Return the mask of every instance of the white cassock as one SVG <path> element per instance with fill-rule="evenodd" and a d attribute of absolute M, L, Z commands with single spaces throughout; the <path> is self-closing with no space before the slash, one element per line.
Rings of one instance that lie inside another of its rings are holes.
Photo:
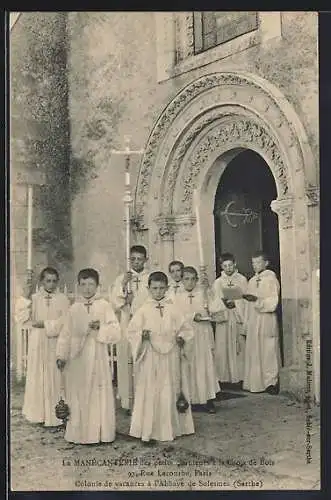
<path fill-rule="evenodd" d="M 28 355 L 24 402 L 22 411 L 27 420 L 33 423 L 42 423 L 46 426 L 60 426 L 63 422 L 55 417 L 55 407 L 59 400 L 61 389 L 61 377 L 56 365 L 56 347 L 58 336 L 63 325 L 64 317 L 69 307 L 69 302 L 66 296 L 60 292 L 48 293 L 42 288 L 29 299 L 20 296 L 15 305 L 15 318 L 18 325 L 25 325 L 29 327 L 28 342 Z M 31 321 L 43 321 L 45 328 L 31 328 Z"/>
<path fill-rule="evenodd" d="M 247 302 L 246 306 L 245 321 L 245 326 L 247 334 L 246 340 L 244 384 L 243 385 L 244 389 L 254 392 L 263 392 L 268 386 L 277 384 L 280 363 L 279 332 L 276 311 L 279 300 L 280 285 L 274 272 L 270 270 L 266 270 L 251 278 L 248 284 L 247 293 L 258 296 L 257 302 Z"/>
<path fill-rule="evenodd" d="M 195 314 L 199 312 L 202 316 L 206 316 L 206 312 L 204 308 L 204 299 L 202 290 L 197 287 L 190 292 L 184 291 L 178 295 L 174 302 L 178 310 L 185 315 L 185 319 L 190 323 L 194 331 L 193 347 L 191 361 L 189 365 L 189 383 L 191 404 L 206 404 L 207 400 L 215 399 L 216 395 L 219 390 L 216 373 L 213 353 L 214 347 L 214 337 L 212 327 L 210 322 L 197 322 L 193 321 Z"/>
<path fill-rule="evenodd" d="M 132 356 L 126 333 L 127 327 L 132 316 L 138 309 L 149 298 L 148 287 L 148 279 L 150 272 L 144 269 L 140 274 L 131 269 L 132 277 L 131 285 L 133 296 L 131 307 L 126 304 L 126 292 L 122 289 L 122 282 L 125 274 L 118 276 L 112 288 L 111 297 L 111 302 L 115 312 L 119 315 L 122 335 L 116 347 L 117 369 L 117 375 L 118 395 L 121 401 L 122 408 L 132 410 L 133 402 L 133 375 Z"/>
<path fill-rule="evenodd" d="M 243 324 L 245 307 L 245 299 L 238 299 L 234 301 L 236 306 L 234 309 L 224 309 L 222 304 L 219 309 L 224 310 L 224 322 L 216 322 L 215 335 L 215 360 L 217 376 L 219 381 L 224 382 L 236 383 L 244 379 L 245 344 L 245 340 Z M 236 271 L 230 276 L 226 275 L 223 270 L 220 277 L 216 279 L 212 287 L 212 291 L 214 298 L 214 302 L 211 306 L 212 312 L 217 312 L 217 308 L 216 303 L 224 298 L 224 288 L 239 287 L 244 294 L 247 289 L 247 278 Z"/>
<path fill-rule="evenodd" d="M 174 280 L 170 279 L 169 280 L 169 285 L 166 296 L 172 300 L 175 300 L 177 296 L 185 290 L 182 282 L 175 282 Z"/>
<path fill-rule="evenodd" d="M 182 390 L 185 397 L 189 402 L 188 372 L 188 360 L 190 355 L 191 341 L 194 336 L 192 326 L 186 322 L 184 317 L 170 299 L 165 298 L 158 302 L 150 298 L 135 314 L 128 327 L 128 339 L 132 347 L 133 358 L 134 362 L 135 398 L 129 435 L 148 441 L 152 439 L 160 441 L 171 441 L 178 436 L 195 433 L 190 405 L 185 413 L 179 413 L 176 407 L 176 402 L 180 392 L 180 374 L 182 378 Z M 142 340 L 142 330 L 151 330 L 151 340 Z M 178 335 L 185 340 L 185 346 L 181 350 L 176 342 Z M 180 370 L 180 355 L 182 365 Z"/>
<path fill-rule="evenodd" d="M 67 361 L 64 371 L 66 383 L 66 401 L 69 406 L 70 413 L 66 428 L 65 438 L 68 442 L 87 444 L 102 442 L 112 442 L 115 438 L 115 404 L 112 383 L 112 378 L 108 352 L 108 344 L 117 342 L 120 338 L 120 326 L 111 305 L 104 299 L 100 297 L 95 297 L 89 300 L 80 299 L 70 307 L 65 323 L 58 340 L 57 349 L 57 358 Z M 93 331 L 88 328 L 89 321 L 100 320 L 100 329 Z"/>

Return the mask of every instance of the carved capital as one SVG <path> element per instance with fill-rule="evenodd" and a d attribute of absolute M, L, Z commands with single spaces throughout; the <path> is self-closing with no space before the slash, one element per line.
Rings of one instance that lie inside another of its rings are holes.
<path fill-rule="evenodd" d="M 315 206 L 319 205 L 320 191 L 319 187 L 317 186 L 309 185 L 306 189 L 307 205 L 310 206 Z"/>
<path fill-rule="evenodd" d="M 285 197 L 287 198 L 282 198 L 271 201 L 271 209 L 278 215 L 279 219 L 280 227 L 283 229 L 291 228 L 293 225 L 293 216 L 294 202 L 293 197 Z"/>
<path fill-rule="evenodd" d="M 192 229 L 195 224 L 196 220 L 193 216 L 185 214 L 180 214 L 174 217 L 174 221 L 176 226 L 176 239 L 177 239 L 181 241 L 189 241 L 192 237 Z"/>
<path fill-rule="evenodd" d="M 143 215 L 141 214 L 139 215 L 133 215 L 130 220 L 132 230 L 137 233 L 143 232 L 148 230 L 148 228 L 145 224 Z"/>
<path fill-rule="evenodd" d="M 176 230 L 175 229 L 175 222 L 174 217 L 170 216 L 166 216 L 164 217 L 160 217 L 155 220 L 156 223 L 158 227 L 158 234 L 162 241 L 173 241 Z"/>

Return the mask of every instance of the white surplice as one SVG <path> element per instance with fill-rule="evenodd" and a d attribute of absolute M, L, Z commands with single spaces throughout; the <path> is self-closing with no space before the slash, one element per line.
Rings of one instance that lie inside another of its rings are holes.
<path fill-rule="evenodd" d="M 175 300 L 177 296 L 185 290 L 182 282 L 180 281 L 179 283 L 170 278 L 169 281 L 169 287 L 167 291 L 167 295 L 166 296 L 172 300 Z"/>
<path fill-rule="evenodd" d="M 69 307 L 69 302 L 66 296 L 60 292 L 48 293 L 42 288 L 29 299 L 20 296 L 15 305 L 15 318 L 18 325 L 30 326 L 32 321 L 44 321 L 44 328 L 29 328 L 27 369 L 23 409 L 23 414 L 27 420 L 33 423 L 42 423 L 46 426 L 59 426 L 63 422 L 55 417 L 55 407 L 60 398 L 61 382 L 60 374 L 56 366 L 56 349 L 57 339 L 63 324 L 64 317 Z"/>
<path fill-rule="evenodd" d="M 178 295 L 174 301 L 174 303 L 179 311 L 185 315 L 185 319 L 190 323 L 194 331 L 193 347 L 191 361 L 189 365 L 189 383 L 191 402 L 193 404 L 206 404 L 208 400 L 215 399 L 217 391 L 219 392 L 215 367 L 213 351 L 214 347 L 214 337 L 212 327 L 210 322 L 196 322 L 192 320 L 197 312 L 204 316 L 207 314 L 204 308 L 204 299 L 202 290 L 197 287 L 190 292 L 185 290 Z"/>
<path fill-rule="evenodd" d="M 136 313 L 129 324 L 127 333 L 132 349 L 134 363 L 135 397 L 130 429 L 130 435 L 146 441 L 153 439 L 160 441 L 171 441 L 178 436 L 195 433 L 190 405 L 186 413 L 179 413 L 176 407 L 176 402 L 180 392 L 180 374 L 182 378 L 182 391 L 189 402 L 188 372 L 188 360 L 190 353 L 190 345 L 194 335 L 193 329 L 170 299 L 165 298 L 158 302 L 150 298 Z M 142 340 L 142 330 L 151 330 L 151 340 Z M 176 342 L 178 335 L 186 341 L 184 346 L 181 350 Z M 180 368 L 180 355 L 181 357 L 181 371 Z"/>
<path fill-rule="evenodd" d="M 224 311 L 225 321 L 220 323 L 216 322 L 215 337 L 215 362 L 217 375 L 219 382 L 225 382 L 236 383 L 244 379 L 245 344 L 246 344 L 244 333 L 243 323 L 245 307 L 245 303 L 244 299 L 238 299 L 234 301 L 236 307 L 233 309 L 227 309 Z M 223 288 L 230 288 L 234 286 L 239 287 L 244 294 L 247 289 L 247 278 L 236 271 L 229 277 L 223 270 L 220 277 L 216 279 L 212 287 L 212 291 L 214 298 L 214 304 L 220 301 L 224 298 Z M 217 306 L 212 306 L 213 312 L 216 312 Z M 223 304 L 219 309 L 224 310 Z"/>
<path fill-rule="evenodd" d="M 270 270 L 266 270 L 251 278 L 248 284 L 247 293 L 258 296 L 257 302 L 247 302 L 245 316 L 245 326 L 247 334 L 246 343 L 245 360 L 244 389 L 254 392 L 263 392 L 268 386 L 277 384 L 280 363 L 279 332 L 276 311 L 279 300 L 280 285 L 274 272 Z"/>
<path fill-rule="evenodd" d="M 128 342 L 126 333 L 127 327 L 132 316 L 138 309 L 149 298 L 148 289 L 148 279 L 150 272 L 145 269 L 139 273 L 131 269 L 132 276 L 131 287 L 133 295 L 133 300 L 130 308 L 126 303 L 126 292 L 121 285 L 125 274 L 118 276 L 113 285 L 111 295 L 111 302 L 115 311 L 119 316 L 122 334 L 121 338 L 116 347 L 117 369 L 117 385 L 118 395 L 121 401 L 121 408 L 132 410 L 133 402 L 133 373 L 132 356 L 130 346 Z"/>
<path fill-rule="evenodd" d="M 64 371 L 66 382 L 66 401 L 69 406 L 70 414 L 66 429 L 65 439 L 70 442 L 84 444 L 103 442 L 112 442 L 115 438 L 115 405 L 108 351 L 108 344 L 117 342 L 120 338 L 120 326 L 111 305 L 101 297 L 95 297 L 89 300 L 81 298 L 71 306 L 57 343 L 57 358 L 67 361 Z M 89 321 L 100 320 L 100 329 L 95 331 L 90 330 L 88 326 Z"/>

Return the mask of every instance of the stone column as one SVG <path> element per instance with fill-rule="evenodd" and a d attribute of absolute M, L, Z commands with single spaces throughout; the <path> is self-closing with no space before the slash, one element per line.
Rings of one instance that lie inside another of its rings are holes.
<path fill-rule="evenodd" d="M 294 256 L 295 246 L 293 224 L 294 201 L 292 197 L 284 197 L 272 201 L 271 208 L 278 216 L 279 230 L 280 261 L 281 265 L 282 305 L 283 335 L 284 365 L 281 371 L 281 389 L 288 388 L 289 381 L 286 376 L 283 380 L 282 373 L 287 371 L 294 363 L 295 354 L 296 332 L 297 319 L 296 316 L 296 298 L 295 283 L 297 278 L 295 273 Z"/>

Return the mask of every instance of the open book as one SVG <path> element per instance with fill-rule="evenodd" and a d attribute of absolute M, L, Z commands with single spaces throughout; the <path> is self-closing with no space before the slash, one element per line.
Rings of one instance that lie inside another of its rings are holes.
<path fill-rule="evenodd" d="M 222 287 L 223 297 L 224 299 L 233 301 L 234 300 L 240 299 L 243 297 L 243 293 L 242 289 L 238 286 L 232 286 L 230 287 Z"/>

